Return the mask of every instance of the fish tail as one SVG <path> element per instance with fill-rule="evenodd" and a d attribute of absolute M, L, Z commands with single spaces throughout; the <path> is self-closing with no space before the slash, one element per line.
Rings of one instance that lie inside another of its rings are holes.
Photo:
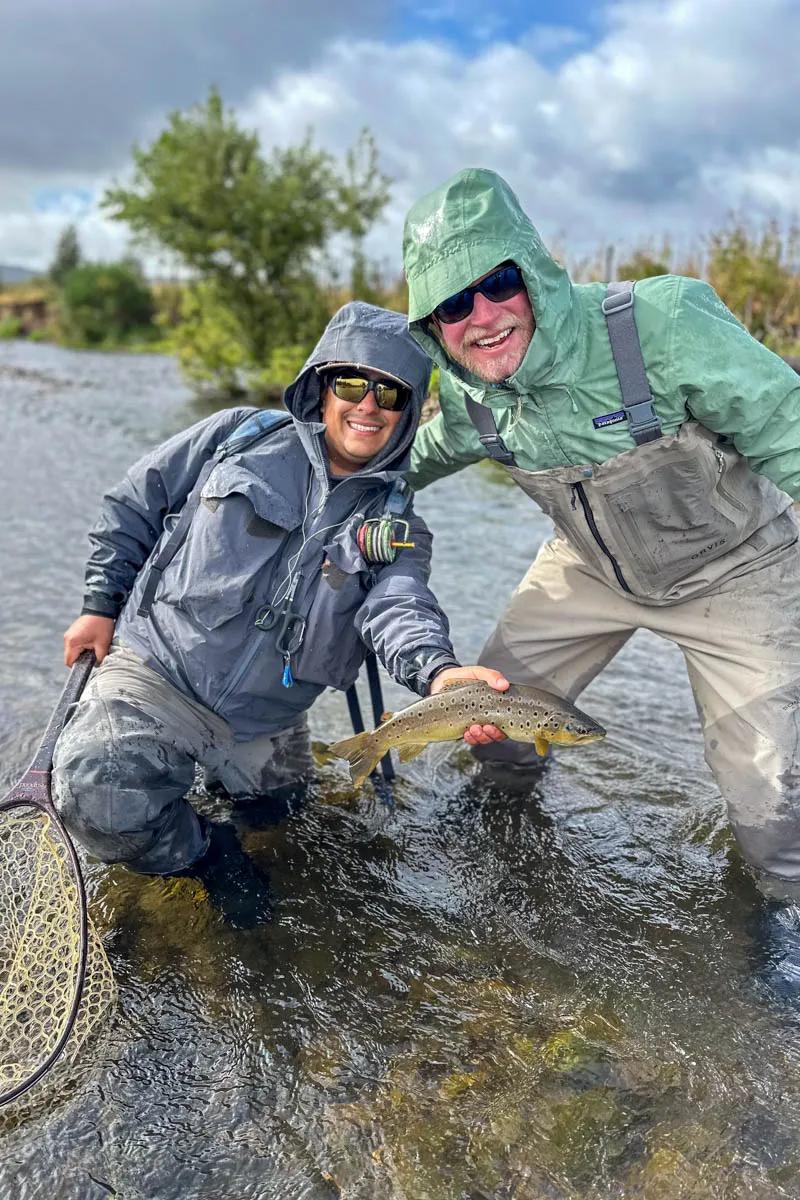
<path fill-rule="evenodd" d="M 338 757 L 346 759 L 350 765 L 351 780 L 356 787 L 360 787 L 375 768 L 382 757 L 382 749 L 373 732 L 366 731 L 328 746 L 330 753 Z"/>

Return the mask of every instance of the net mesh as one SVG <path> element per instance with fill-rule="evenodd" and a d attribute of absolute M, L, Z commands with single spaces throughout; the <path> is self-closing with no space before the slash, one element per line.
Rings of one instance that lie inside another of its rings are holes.
<path fill-rule="evenodd" d="M 81 946 L 78 892 L 66 844 L 53 821 L 41 811 L 23 807 L 0 814 L 0 1096 L 30 1078 L 55 1047 L 70 1016 Z M 75 1024 L 58 1063 L 59 1073 L 73 1060 L 110 1007 L 115 995 L 113 976 L 99 936 L 89 920 L 86 978 Z M 40 1087 L 49 1079 L 49 1072 L 36 1087 Z"/>

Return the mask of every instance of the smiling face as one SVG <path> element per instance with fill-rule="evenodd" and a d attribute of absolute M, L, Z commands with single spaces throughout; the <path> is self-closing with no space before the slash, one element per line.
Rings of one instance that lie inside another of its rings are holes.
<path fill-rule="evenodd" d="M 535 321 L 527 291 L 523 288 L 518 294 L 505 301 L 493 302 L 479 292 L 475 292 L 472 312 L 462 321 L 449 324 L 430 318 L 433 330 L 450 358 L 487 383 L 498 383 L 514 374 L 523 361 L 535 329 Z M 472 283 L 477 283 L 498 269 L 494 268 Z"/>
<path fill-rule="evenodd" d="M 328 386 L 322 393 L 321 418 L 326 427 L 325 438 L 331 471 L 336 476 L 352 474 L 362 468 L 386 446 L 404 415 L 404 411 L 390 411 L 378 408 L 372 389 L 356 404 L 338 398 Z M 374 380 L 394 381 L 377 371 L 358 369 L 354 374 Z"/>

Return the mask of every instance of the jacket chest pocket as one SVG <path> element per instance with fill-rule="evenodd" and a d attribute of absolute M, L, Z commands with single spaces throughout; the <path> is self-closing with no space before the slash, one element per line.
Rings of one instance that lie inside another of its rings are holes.
<path fill-rule="evenodd" d="M 184 542 L 165 571 L 157 598 L 183 611 L 200 627 L 211 630 L 240 615 L 269 585 L 281 551 L 300 519 L 287 501 L 264 481 L 237 464 L 221 462 L 211 473 L 203 489 Z"/>
<path fill-rule="evenodd" d="M 296 665 L 297 678 L 320 685 L 344 689 L 355 681 L 367 651 L 355 625 L 355 617 L 367 594 L 370 584 L 369 568 L 358 550 L 355 535 L 360 519 L 349 523 L 324 550 L 321 572 L 308 613 L 304 640 Z"/>

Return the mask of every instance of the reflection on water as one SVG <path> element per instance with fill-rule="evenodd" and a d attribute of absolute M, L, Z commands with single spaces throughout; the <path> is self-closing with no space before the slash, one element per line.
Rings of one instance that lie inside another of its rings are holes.
<path fill-rule="evenodd" d="M 426 1200 L 642 1197 L 646 1200 L 797 1196 L 800 1192 L 799 1023 L 764 1003 L 753 978 L 748 921 L 756 896 L 733 846 L 719 798 L 702 761 L 698 730 L 679 652 L 640 633 L 583 696 L 581 705 L 610 730 L 604 743 L 558 752 L 554 765 L 534 789 L 512 795 L 482 783 L 465 751 L 438 746 L 401 770 L 393 805 L 348 790 L 342 765 L 323 764 L 304 805 L 290 812 L 233 812 L 247 848 L 272 877 L 278 918 L 269 928 L 236 933 L 221 923 L 194 881 L 147 879 L 90 863 L 91 905 L 119 983 L 119 1007 L 89 1071 L 59 1105 L 0 1126 L 0 1196 L 169 1200 L 199 1197 Z M 79 609 L 86 533 L 101 494 L 145 448 L 199 417 L 169 360 L 92 354 L 10 343 L 0 347 L 0 386 L 7 448 L 0 486 L 3 638 L 0 672 L 0 790 L 5 790 L 29 760 L 62 679 L 60 634 Z M 424 492 L 418 504 L 436 532 L 435 588 L 451 614 L 457 650 L 471 659 L 548 527 L 524 496 L 474 468 Z M 312 711 L 314 737 L 329 741 L 349 732 L 344 698 L 331 692 Z M 387 707 L 408 702 L 407 692 L 387 682 Z"/>

